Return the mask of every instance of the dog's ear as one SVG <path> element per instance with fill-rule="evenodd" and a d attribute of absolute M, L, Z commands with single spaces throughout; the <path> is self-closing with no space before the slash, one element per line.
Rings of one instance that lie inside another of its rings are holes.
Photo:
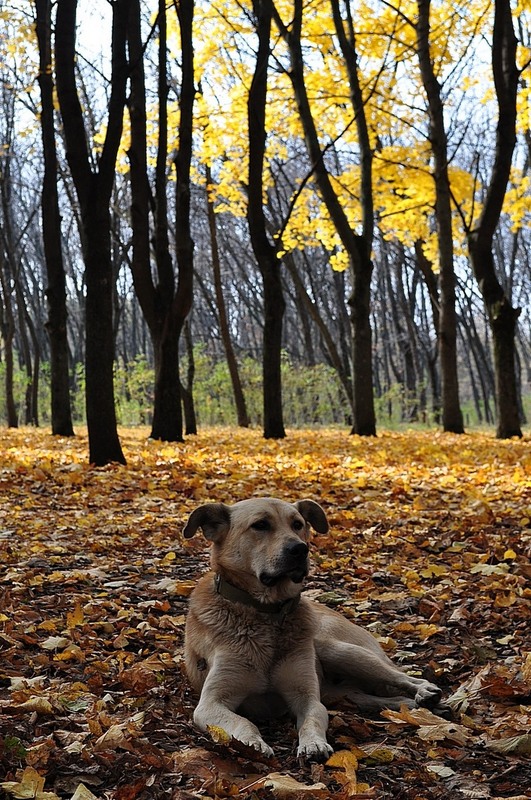
<path fill-rule="evenodd" d="M 328 533 L 329 527 L 325 512 L 319 504 L 311 500 L 301 500 L 293 504 L 306 521 L 319 533 Z"/>
<path fill-rule="evenodd" d="M 209 503 L 199 507 L 192 512 L 184 529 L 183 533 L 185 538 L 190 538 L 196 533 L 198 528 L 202 528 L 205 537 L 211 540 L 216 541 L 224 535 L 228 530 L 230 526 L 230 508 L 222 503 Z"/>

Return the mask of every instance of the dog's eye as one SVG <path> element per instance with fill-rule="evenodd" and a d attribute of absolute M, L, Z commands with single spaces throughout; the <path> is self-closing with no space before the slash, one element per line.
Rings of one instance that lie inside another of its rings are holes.
<path fill-rule="evenodd" d="M 260 519 L 252 523 L 250 527 L 254 530 L 261 531 L 266 531 L 270 530 L 270 524 L 268 520 L 264 519 Z"/>
<path fill-rule="evenodd" d="M 292 524 L 292 528 L 297 531 L 299 531 L 303 529 L 304 528 L 304 524 L 301 520 L 297 519 L 295 520 L 294 520 Z"/>

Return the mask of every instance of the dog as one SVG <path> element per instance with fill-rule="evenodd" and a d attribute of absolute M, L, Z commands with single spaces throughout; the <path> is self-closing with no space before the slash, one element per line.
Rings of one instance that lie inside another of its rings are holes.
<path fill-rule="evenodd" d="M 185 633 L 185 664 L 191 685 L 200 696 L 193 721 L 203 732 L 214 726 L 222 729 L 231 737 L 271 757 L 273 752 L 249 717 L 276 716 L 287 709 L 295 716 L 298 732 L 298 757 L 324 760 L 333 752 L 327 740 L 328 715 L 325 705 L 347 698 L 355 703 L 360 710 L 399 709 L 401 705 L 435 707 L 442 694 L 435 684 L 408 675 L 390 661 L 373 635 L 321 604 L 300 595 L 308 572 L 310 526 L 320 534 L 329 530 L 326 514 L 318 503 L 305 498 L 292 504 L 275 498 L 252 498 L 232 504 L 208 503 L 193 510 L 182 533 L 190 539 L 200 527 L 211 544 L 211 572 L 201 578 L 190 596 Z"/>

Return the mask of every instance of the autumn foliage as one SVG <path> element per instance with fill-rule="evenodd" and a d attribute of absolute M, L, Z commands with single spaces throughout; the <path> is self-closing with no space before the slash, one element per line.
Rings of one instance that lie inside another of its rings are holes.
<path fill-rule="evenodd" d="M 1 798 L 145 800 L 149 798 L 246 797 L 421 799 L 530 797 L 531 659 L 529 652 L 530 591 L 531 461 L 529 439 L 501 441 L 479 434 L 458 437 L 434 432 L 390 434 L 364 440 L 331 430 L 290 432 L 286 441 L 263 440 L 257 431 L 210 429 L 176 447 L 147 440 L 145 430 L 120 431 L 128 466 L 87 467 L 85 436 L 59 440 L 34 429 L 3 431 L 0 476 L 0 792 Z M 297 762 L 294 729 L 287 720 L 269 724 L 267 735 L 276 752 L 271 761 L 213 731 L 213 739 L 198 732 L 190 721 L 194 703 L 182 667 L 181 654 L 187 597 L 208 562 L 208 547 L 200 537 L 185 543 L 181 533 L 187 515 L 197 504 L 209 500 L 234 501 L 257 494 L 293 500 L 311 496 L 323 505 L 331 523 L 331 533 L 313 537 L 310 594 L 369 628 L 398 663 L 441 684 L 450 710 L 443 718 L 423 709 L 362 717 L 352 705 L 331 710 L 329 738 L 336 751 L 326 764 L 305 765 Z"/>

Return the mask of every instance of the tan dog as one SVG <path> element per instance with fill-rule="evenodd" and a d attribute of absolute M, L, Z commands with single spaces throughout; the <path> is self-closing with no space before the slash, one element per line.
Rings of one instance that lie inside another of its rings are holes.
<path fill-rule="evenodd" d="M 201 731 L 211 726 L 221 727 L 228 735 L 271 756 L 272 751 L 248 716 L 275 715 L 288 708 L 296 718 L 299 737 L 298 756 L 325 758 L 333 751 L 326 739 L 328 716 L 323 703 L 347 697 L 363 709 L 399 708 L 401 704 L 435 706 L 441 697 L 441 689 L 425 680 L 407 676 L 388 659 L 373 635 L 323 605 L 300 596 L 308 568 L 309 525 L 320 533 L 328 532 L 328 523 L 322 507 L 308 499 L 291 504 L 271 497 L 244 500 L 233 505 L 210 503 L 197 508 L 190 516 L 183 535 L 190 539 L 200 527 L 212 542 L 211 563 L 213 572 L 202 577 L 191 595 L 186 627 L 185 650 L 186 667 L 191 683 L 201 696 L 193 717 Z"/>

